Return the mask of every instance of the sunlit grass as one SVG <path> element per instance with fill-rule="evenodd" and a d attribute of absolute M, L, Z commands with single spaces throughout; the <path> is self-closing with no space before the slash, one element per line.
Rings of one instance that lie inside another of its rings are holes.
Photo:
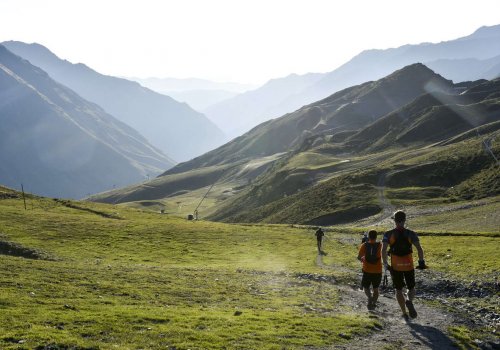
<path fill-rule="evenodd" d="M 500 235 L 500 199 L 498 196 L 490 199 L 479 202 L 464 202 L 453 204 L 448 204 L 450 210 L 435 211 L 437 213 L 432 214 L 433 206 L 421 206 L 417 210 L 429 212 L 425 215 L 416 215 L 411 218 L 411 225 L 417 230 L 423 231 L 451 233 L 455 232 L 460 233 L 479 234 L 483 233 Z M 463 208 L 453 210 L 454 206 Z"/>
<path fill-rule="evenodd" d="M 156 212 L 87 202 L 72 202 L 76 209 L 54 200 L 29 198 L 27 211 L 21 199 L 0 199 L 0 239 L 13 241 L 26 247 L 41 249 L 56 260 L 47 261 L 0 255 L 2 267 L 0 282 L 0 347 L 6 349 L 23 347 L 30 348 L 52 344 L 69 347 L 109 349 L 164 348 L 280 348 L 323 347 L 347 341 L 349 337 L 368 332 L 376 321 L 364 313 L 343 304 L 339 283 L 358 283 L 361 267 L 356 258 L 362 232 L 370 228 L 328 228 L 323 247 L 327 255 L 318 258 L 313 228 L 290 225 L 231 225 L 202 221 L 192 221 Z M 421 239 L 430 269 L 427 273 L 438 272 L 458 281 L 490 281 L 497 271 L 497 254 L 498 238 L 490 235 L 496 231 L 484 229 L 482 235 L 474 236 L 475 230 L 461 232 L 469 236 L 441 236 L 432 216 L 411 217 L 411 227 L 422 234 Z M 477 223 L 477 209 L 485 215 L 487 206 L 469 208 L 459 214 Z M 445 224 L 458 219 L 451 213 L 442 213 L 435 217 Z M 380 233 L 392 227 L 375 227 Z"/>
<path fill-rule="evenodd" d="M 303 274 L 322 274 L 335 275 L 335 271 L 326 271 L 315 265 L 316 253 L 312 231 L 282 226 L 226 225 L 200 221 L 191 221 L 166 215 L 86 202 L 77 204 L 104 213 L 111 213 L 120 219 L 107 218 L 91 212 L 66 207 L 60 204 L 24 211 L 21 200 L 1 200 L 0 229 L 3 238 L 26 246 L 41 249 L 56 257 L 55 261 L 30 260 L 18 257 L 0 255 L 2 269 L 0 283 L 1 293 L 0 347 L 8 349 L 23 346 L 30 348 L 52 344 L 69 347 L 111 349 L 160 348 L 170 346 L 178 349 L 197 348 L 275 348 L 313 346 L 318 347 L 347 341 L 338 335 L 346 336 L 365 333 L 376 322 L 364 315 L 338 309 L 339 291 L 335 284 L 306 279 Z"/>

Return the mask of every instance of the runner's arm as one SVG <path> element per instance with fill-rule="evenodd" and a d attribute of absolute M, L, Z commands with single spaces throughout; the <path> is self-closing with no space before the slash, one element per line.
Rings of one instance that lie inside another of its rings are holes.
<path fill-rule="evenodd" d="M 359 249 L 358 255 L 357 259 L 360 261 L 362 261 L 362 258 L 365 254 L 364 249 L 364 245 L 361 245 Z"/>
<path fill-rule="evenodd" d="M 417 250 L 418 256 L 419 261 L 424 261 L 424 252 L 422 247 L 421 246 L 419 241 L 414 241 L 413 243 Z"/>

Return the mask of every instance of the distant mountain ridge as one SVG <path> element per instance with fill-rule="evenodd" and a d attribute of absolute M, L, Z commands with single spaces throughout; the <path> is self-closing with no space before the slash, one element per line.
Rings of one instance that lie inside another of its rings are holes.
<path fill-rule="evenodd" d="M 143 78 L 131 77 L 126 79 L 138 82 L 142 85 L 156 91 L 176 91 L 180 92 L 182 91 L 205 90 L 209 91 L 214 90 L 224 90 L 230 92 L 241 93 L 256 88 L 254 85 L 229 82 L 217 82 L 205 79 L 191 78 L 182 79 L 176 78 L 159 78 L 155 77 Z"/>
<path fill-rule="evenodd" d="M 204 111 L 208 117 L 212 120 L 231 137 L 235 137 L 249 130 L 253 127 L 271 118 L 282 114 L 286 111 L 276 107 L 284 100 L 290 96 L 298 93 L 319 80 L 322 74 L 310 73 L 303 75 L 292 74 L 284 78 L 276 79 L 272 79 L 261 87 L 257 89 L 249 91 L 209 107 Z"/>
<path fill-rule="evenodd" d="M 136 131 L 108 114 L 98 106 L 85 100 L 69 89 L 50 78 L 48 74 L 0 45 L 0 183 L 17 189 L 23 183 L 26 190 L 40 195 L 70 198 L 81 198 L 94 193 L 139 182 L 154 176 L 176 163 L 151 145 Z"/>
<path fill-rule="evenodd" d="M 382 50 L 373 49 L 364 51 L 337 69 L 325 76 L 309 93 L 328 94 L 330 89 L 335 89 L 340 85 L 352 85 L 353 78 L 358 83 L 368 80 L 377 79 L 405 66 L 417 62 L 432 66 L 432 61 L 447 59 L 469 59 L 486 60 L 500 55 L 500 25 L 488 27 L 481 27 L 472 34 L 468 36 L 439 43 L 426 43 L 415 45 L 405 45 L 397 48 Z M 476 77 L 472 80 L 480 79 L 485 77 Z M 462 78 L 455 82 L 467 80 Z"/>
<path fill-rule="evenodd" d="M 163 93 L 177 100 L 177 101 L 186 103 L 194 109 L 203 112 L 207 108 L 213 105 L 238 95 L 238 93 L 224 90 L 191 90 L 187 91 L 165 91 L 161 93 Z"/>
<path fill-rule="evenodd" d="M 160 93 L 171 97 L 178 101 L 186 103 L 196 110 L 202 112 L 208 107 L 215 104 L 235 96 L 246 91 L 256 89 L 254 85 L 225 82 L 216 82 L 204 79 L 199 79 L 191 78 L 187 79 L 165 78 L 156 78 L 153 77 L 149 78 L 126 78 L 135 81 L 148 88 Z"/>
<path fill-rule="evenodd" d="M 53 79 L 72 89 L 80 95 L 104 108 L 109 113 L 137 130 L 143 135 L 154 145 L 177 161 L 186 160 L 201 154 L 221 144 L 225 139 L 224 134 L 209 120 L 202 114 L 191 109 L 188 105 L 180 103 L 169 97 L 140 86 L 138 83 L 119 78 L 103 75 L 82 64 L 74 64 L 59 58 L 42 45 L 9 41 L 3 43 L 8 49 L 46 71 Z"/>
<path fill-rule="evenodd" d="M 439 43 L 426 43 L 415 45 L 406 45 L 396 48 L 381 50 L 375 49 L 363 51 L 341 66 L 329 73 L 316 74 L 313 80 L 307 79 L 307 75 L 303 76 L 293 76 L 275 79 L 281 83 L 273 86 L 273 94 L 280 98 L 269 98 L 266 85 L 258 89 L 235 97 L 213 106 L 205 111 L 208 116 L 233 137 L 240 135 L 255 126 L 269 119 L 278 117 L 291 112 L 303 106 L 326 97 L 345 88 L 372 80 L 376 80 L 406 66 L 417 62 L 421 62 L 446 78 L 451 79 L 456 83 L 461 81 L 483 79 L 492 79 L 500 75 L 500 66 L 498 62 L 500 54 L 500 25 L 486 27 L 481 27 L 469 36 Z M 288 85 L 296 87 L 295 91 L 286 90 Z M 467 60 L 475 60 L 475 67 L 471 66 Z M 279 93 L 280 85 L 284 87 Z M 302 84 L 296 83 L 304 79 Z"/>
<path fill-rule="evenodd" d="M 426 64 L 429 68 L 454 81 L 454 82 L 467 81 L 472 81 L 480 79 L 484 79 L 491 80 L 500 77 L 500 55 L 499 55 L 492 58 L 481 60 L 473 58 L 459 59 L 442 59 L 430 62 Z"/>

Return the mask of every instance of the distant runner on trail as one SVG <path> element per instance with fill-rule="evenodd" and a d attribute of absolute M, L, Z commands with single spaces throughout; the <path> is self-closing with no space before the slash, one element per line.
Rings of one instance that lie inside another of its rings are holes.
<path fill-rule="evenodd" d="M 364 243 L 368 241 L 369 240 L 368 235 L 365 231 L 365 233 L 363 235 L 361 242 Z"/>
<path fill-rule="evenodd" d="M 382 255 L 384 266 L 390 271 L 396 293 L 396 298 L 403 313 L 403 318 L 408 319 L 406 308 L 408 308 L 409 316 L 413 318 L 417 317 L 417 312 L 414 307 L 413 302 L 415 294 L 415 271 L 413 263 L 412 250 L 412 244 L 416 247 L 418 254 L 418 268 L 423 269 L 427 268 L 424 258 L 424 252 L 420 244 L 418 236 L 415 232 L 405 228 L 406 214 L 402 211 L 397 211 L 393 217 L 396 227 L 385 233 L 383 238 Z M 391 265 L 388 265 L 387 247 L 390 247 Z M 403 288 L 405 284 L 408 290 L 407 297 L 403 292 Z"/>
<path fill-rule="evenodd" d="M 324 236 L 324 233 L 320 226 L 315 233 L 317 239 L 317 243 L 318 253 L 321 253 L 322 251 L 322 240 Z"/>
<path fill-rule="evenodd" d="M 375 308 L 379 293 L 379 288 L 382 278 L 382 260 L 381 258 L 382 244 L 376 241 L 377 237 L 377 231 L 371 230 L 368 234 L 368 240 L 362 243 L 359 250 L 358 259 L 363 263 L 362 268 L 363 274 L 361 283 L 365 293 L 368 298 L 368 309 L 372 309 Z M 371 285 L 373 288 L 373 296 L 370 288 Z"/>

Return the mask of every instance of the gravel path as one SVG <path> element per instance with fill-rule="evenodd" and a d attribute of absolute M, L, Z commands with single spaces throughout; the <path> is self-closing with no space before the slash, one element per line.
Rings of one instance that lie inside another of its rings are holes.
<path fill-rule="evenodd" d="M 336 346 L 331 349 L 384 349 L 389 348 L 406 349 L 457 349 L 457 347 L 447 334 L 447 329 L 451 326 L 457 324 L 453 316 L 438 309 L 424 305 L 419 300 L 415 300 L 415 306 L 418 312 L 418 317 L 407 321 L 401 316 L 401 311 L 392 291 L 382 294 L 379 298 L 377 307 L 372 311 L 368 311 L 366 304 L 366 297 L 363 291 L 351 288 L 344 288 L 345 296 L 342 301 L 356 309 L 361 313 L 369 313 L 371 318 L 375 318 L 382 324 L 382 328 L 375 328 L 371 336 L 355 339 L 347 345 Z"/>
<path fill-rule="evenodd" d="M 360 337 L 352 339 L 345 345 L 334 345 L 331 349 L 441 349 L 445 350 L 458 348 L 447 334 L 449 326 L 464 325 L 465 321 L 452 314 L 437 308 L 426 305 L 418 298 L 413 301 L 418 312 L 418 317 L 407 321 L 403 318 L 392 288 L 381 289 L 381 293 L 376 309 L 370 311 L 367 307 L 367 299 L 363 291 L 359 289 L 359 282 L 351 285 L 340 285 L 341 297 L 341 304 L 358 312 L 367 314 L 369 317 L 377 319 L 382 326 L 376 327 L 368 337 Z M 320 254 L 316 260 L 317 265 L 326 270 L 334 270 L 338 272 L 347 272 L 353 275 L 356 274 L 352 270 L 342 266 L 334 265 L 325 265 Z M 425 276 L 418 276 L 420 280 Z"/>

